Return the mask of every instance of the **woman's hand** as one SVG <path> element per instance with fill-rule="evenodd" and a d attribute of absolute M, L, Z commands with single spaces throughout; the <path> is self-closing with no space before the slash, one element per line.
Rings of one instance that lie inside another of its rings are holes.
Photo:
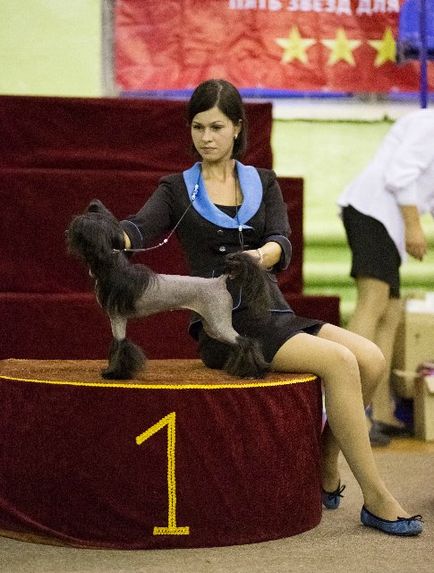
<path fill-rule="evenodd" d="M 257 249 L 248 250 L 244 252 L 253 257 L 261 267 L 265 269 L 269 269 L 279 262 L 281 257 L 282 249 L 280 245 L 276 242 L 268 242 L 261 247 Z"/>
<path fill-rule="evenodd" d="M 405 226 L 405 240 L 406 250 L 408 254 L 419 260 L 423 259 L 427 252 L 427 241 L 421 225 L 419 212 L 415 205 L 400 206 Z"/>
<path fill-rule="evenodd" d="M 405 237 L 406 245 L 406 250 L 408 254 L 412 256 L 418 260 L 422 260 L 427 252 L 427 241 L 423 231 L 420 226 L 415 226 L 410 228 L 406 229 Z"/>

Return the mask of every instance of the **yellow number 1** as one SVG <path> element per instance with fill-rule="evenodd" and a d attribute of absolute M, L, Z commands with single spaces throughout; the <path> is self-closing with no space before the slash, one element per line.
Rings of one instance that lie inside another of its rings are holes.
<path fill-rule="evenodd" d="M 190 531 L 188 526 L 178 527 L 176 523 L 176 501 L 177 503 L 176 493 L 175 453 L 176 433 L 175 421 L 176 423 L 176 413 L 172 412 L 135 438 L 137 445 L 141 445 L 145 441 L 167 425 L 168 429 L 167 450 L 167 472 L 168 494 L 168 523 L 167 527 L 159 527 L 155 526 L 153 530 L 153 535 L 189 535 Z"/>

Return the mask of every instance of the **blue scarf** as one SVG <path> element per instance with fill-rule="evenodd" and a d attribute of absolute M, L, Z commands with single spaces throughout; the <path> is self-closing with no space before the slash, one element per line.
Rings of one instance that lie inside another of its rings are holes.
<path fill-rule="evenodd" d="M 253 227 L 245 224 L 257 213 L 262 201 L 263 191 L 262 184 L 257 170 L 251 166 L 246 166 L 236 160 L 236 168 L 239 181 L 243 196 L 243 202 L 237 213 L 237 217 L 230 217 L 222 211 L 211 202 L 206 191 L 201 172 L 201 163 L 197 162 L 189 169 L 183 172 L 183 176 L 191 202 L 196 211 L 203 217 L 209 221 L 220 227 L 227 228 L 237 228 L 248 229 Z"/>

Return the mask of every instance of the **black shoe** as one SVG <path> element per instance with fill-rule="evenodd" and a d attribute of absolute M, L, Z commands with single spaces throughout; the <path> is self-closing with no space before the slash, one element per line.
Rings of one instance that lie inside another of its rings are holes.
<path fill-rule="evenodd" d="M 378 447 L 385 447 L 389 445 L 391 440 L 389 436 L 385 434 L 380 430 L 378 422 L 372 421 L 372 425 L 369 433 L 369 437 L 371 446 Z"/>
<path fill-rule="evenodd" d="M 392 437 L 410 437 L 414 434 L 409 428 L 405 427 L 401 427 L 381 422 L 377 421 L 373 421 L 373 425 L 376 426 L 378 431 L 387 436 Z"/>

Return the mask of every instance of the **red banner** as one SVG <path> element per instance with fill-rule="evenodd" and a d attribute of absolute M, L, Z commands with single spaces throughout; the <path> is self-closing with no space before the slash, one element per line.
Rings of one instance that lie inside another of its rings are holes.
<path fill-rule="evenodd" d="M 116 3 L 115 26 L 115 72 L 117 85 L 121 91 L 189 90 L 205 79 L 215 77 L 228 79 L 241 89 L 256 90 L 260 93 L 306 91 L 325 92 L 414 92 L 419 90 L 419 62 L 414 61 L 403 64 L 396 63 L 396 44 L 401 0 L 128 0 L 120 0 Z M 434 69 L 429 65 L 429 85 L 434 89 Z"/>

